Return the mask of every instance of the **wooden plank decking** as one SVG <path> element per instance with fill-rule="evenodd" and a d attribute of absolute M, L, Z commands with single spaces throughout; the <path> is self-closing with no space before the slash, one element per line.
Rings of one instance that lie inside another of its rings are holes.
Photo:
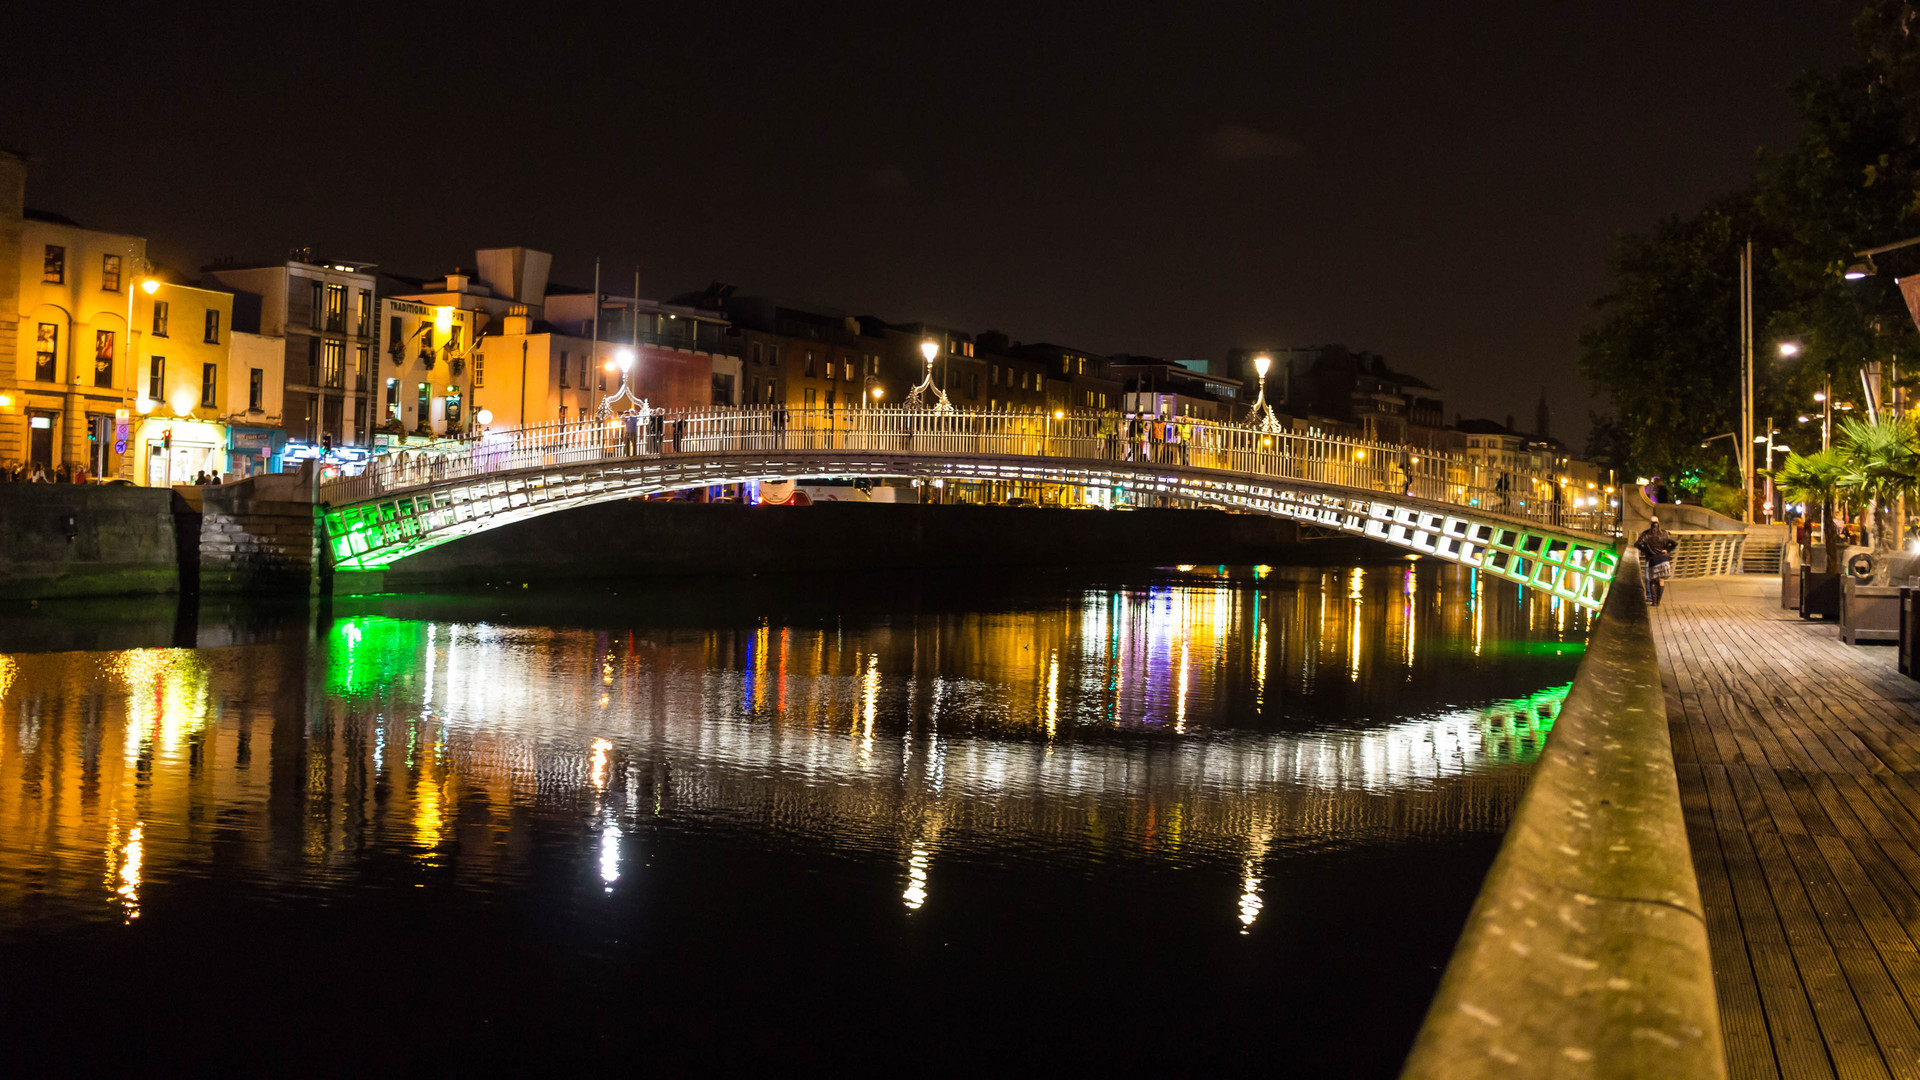
<path fill-rule="evenodd" d="M 1687 829 L 1705 910 L 1731 1077 L 1912 1077 L 1920 1080 L 1920 684 L 1898 674 L 1892 647 L 1846 647 L 1832 625 L 1802 621 L 1778 607 L 1778 578 L 1758 576 L 1675 581 L 1652 618 Z"/>

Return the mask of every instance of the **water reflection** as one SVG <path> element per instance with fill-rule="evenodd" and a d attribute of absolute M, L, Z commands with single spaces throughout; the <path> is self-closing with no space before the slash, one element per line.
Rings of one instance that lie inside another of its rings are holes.
<path fill-rule="evenodd" d="M 776 858 L 797 857 L 833 888 L 849 950 L 885 950 L 882 924 L 953 926 L 1023 905 L 1039 875 L 1100 882 L 1119 874 L 1172 872 L 1163 902 L 1195 905 L 1204 924 L 1241 943 L 1299 930 L 1304 879 L 1327 875 L 1342 853 L 1410 851 L 1496 835 L 1504 826 L 1580 658 L 1584 615 L 1441 566 L 1202 568 L 1120 584 L 1057 583 L 855 602 L 836 592 L 789 603 L 617 598 L 523 601 L 487 596 L 366 600 L 256 644 L 0 656 L 0 949 L 49 932 L 220 934 L 193 921 L 210 894 L 296 911 L 348 900 L 376 920 L 397 909 L 393 891 L 443 885 L 537 925 L 585 926 L 575 891 L 603 913 L 644 897 L 664 926 L 715 916 L 752 926 L 766 898 L 744 884 Z M 726 865 L 727 890 L 686 900 L 692 864 L 654 865 L 663 844 L 746 845 Z M 591 931 L 558 962 L 592 965 L 633 923 Z M 1077 910 L 1074 932 L 1094 935 L 1127 908 Z M 1485 861 L 1450 867 L 1468 897 Z M 1465 908 L 1435 914 L 1448 941 Z M 981 891 L 987 870 L 1009 891 Z M 1318 926 L 1330 939 L 1362 931 Z"/>
<path fill-rule="evenodd" d="M 1222 567 L 1141 588 L 1092 588 L 1056 606 L 885 615 L 864 624 L 564 628 L 350 613 L 319 628 L 315 643 L 16 656 L 6 661 L 6 717 L 16 752 L 0 759 L 1 892 L 10 901 L 73 899 L 68 875 L 90 850 L 111 852 L 104 871 L 127 919 L 139 915 L 143 861 L 171 869 L 208 858 L 216 840 L 237 843 L 258 875 L 277 880 L 331 879 L 374 850 L 401 845 L 425 866 L 453 860 L 477 887 L 530 874 L 524 843 L 476 842 L 524 832 L 526 812 L 575 814 L 597 842 L 597 875 L 608 890 L 621 879 L 623 844 L 673 821 L 776 834 L 785 841 L 905 860 L 907 908 L 922 907 L 935 853 L 972 858 L 1148 858 L 1233 865 L 1243 880 L 1237 919 L 1251 927 L 1259 910 L 1259 864 L 1273 852 L 1499 829 L 1557 708 L 1579 650 L 1580 613 L 1564 605 L 1544 619 L 1524 602 L 1490 615 L 1482 583 L 1469 575 L 1435 575 L 1421 591 L 1412 570 L 1236 573 Z M 1462 693 L 1469 683 L 1530 688 L 1492 702 Z M 1483 634 L 1491 618 L 1503 636 L 1495 649 Z"/>

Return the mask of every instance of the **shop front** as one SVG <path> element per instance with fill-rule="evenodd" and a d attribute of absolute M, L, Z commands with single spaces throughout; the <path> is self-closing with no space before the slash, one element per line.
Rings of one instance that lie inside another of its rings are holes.
<path fill-rule="evenodd" d="M 227 473 L 230 468 L 228 458 L 228 435 L 226 425 L 200 421 L 147 417 L 138 424 L 134 447 L 138 455 L 136 474 L 147 487 L 167 487 L 192 483 L 199 474 Z"/>
<path fill-rule="evenodd" d="M 241 478 L 266 473 L 280 472 L 287 439 L 283 429 L 248 427 L 235 425 L 229 427 L 228 459 L 231 469 L 229 476 Z"/>

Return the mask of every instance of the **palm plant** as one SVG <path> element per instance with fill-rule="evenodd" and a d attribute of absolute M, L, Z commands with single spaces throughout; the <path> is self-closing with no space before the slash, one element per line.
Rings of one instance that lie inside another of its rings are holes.
<path fill-rule="evenodd" d="M 1900 538 L 1892 510 L 1898 500 L 1920 490 L 1920 451 L 1913 422 L 1902 416 L 1883 416 L 1873 423 L 1848 416 L 1841 421 L 1842 439 L 1839 449 L 1843 467 L 1838 486 L 1841 492 L 1866 504 L 1874 561 L 1873 584 L 1886 585 L 1891 576 L 1890 556 L 1900 548 Z"/>
<path fill-rule="evenodd" d="M 1782 464 L 1771 472 L 1775 486 L 1786 499 L 1819 509 L 1828 573 L 1838 573 L 1840 548 L 1835 516 L 1835 501 L 1841 490 L 1841 481 L 1846 471 L 1839 448 L 1834 447 L 1808 455 L 1790 452 Z"/>

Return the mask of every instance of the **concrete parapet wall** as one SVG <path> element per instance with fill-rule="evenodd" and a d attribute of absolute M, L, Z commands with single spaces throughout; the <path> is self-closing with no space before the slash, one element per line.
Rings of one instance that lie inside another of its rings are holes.
<path fill-rule="evenodd" d="M 300 499 L 301 490 L 281 477 L 269 476 L 203 489 L 199 552 L 199 588 L 210 593 L 247 591 L 308 595 L 317 591 L 324 530 L 315 504 Z"/>
<path fill-rule="evenodd" d="M 116 486 L 49 484 L 0 484 L 0 598 L 21 599 L 166 593 L 180 588 L 175 495 L 169 491 Z"/>
<path fill-rule="evenodd" d="M 1684 826 L 1658 666 L 1635 558 L 1624 559 L 1584 660 L 1466 927 L 1402 1075 L 1410 1080 L 1495 1077 L 1724 1078 L 1726 1071 L 1704 916 Z"/>

